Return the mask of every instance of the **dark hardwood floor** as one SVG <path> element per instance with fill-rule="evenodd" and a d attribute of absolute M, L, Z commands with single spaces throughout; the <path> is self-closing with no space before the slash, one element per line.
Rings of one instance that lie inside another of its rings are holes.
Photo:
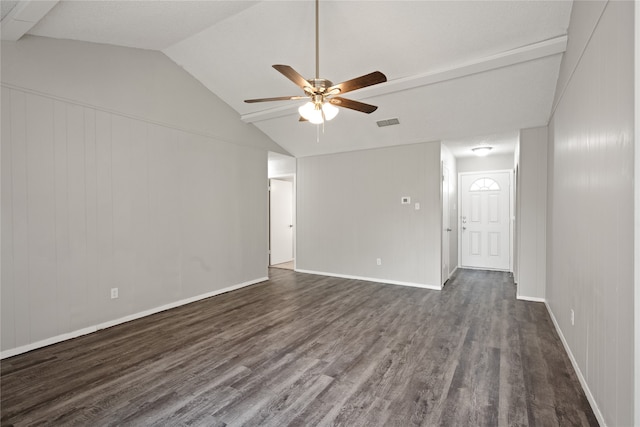
<path fill-rule="evenodd" d="M 508 273 L 460 270 L 442 292 L 311 275 L 273 268 L 268 281 L 1 361 L 1 425 L 162 426 L 192 425 L 215 426 L 233 425 L 452 426 L 545 426 L 598 425 L 543 304 L 515 300 L 515 287 Z"/>

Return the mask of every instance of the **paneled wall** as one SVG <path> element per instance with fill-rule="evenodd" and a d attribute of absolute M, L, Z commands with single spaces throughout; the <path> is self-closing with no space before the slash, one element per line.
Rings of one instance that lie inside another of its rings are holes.
<path fill-rule="evenodd" d="M 546 233 L 547 211 L 547 126 L 521 130 L 518 151 L 518 164 L 516 181 L 517 189 L 516 217 L 519 221 L 516 225 L 516 235 L 514 252 L 516 256 L 517 272 L 517 297 L 524 300 L 543 301 L 545 297 L 546 277 Z"/>
<path fill-rule="evenodd" d="M 20 90 L 2 87 L 2 283 L 1 293 L 2 348 L 4 352 L 107 323 L 161 306 L 263 279 L 267 276 L 267 151 L 221 142 L 211 138 Z M 110 288 L 119 288 L 119 298 L 110 299 Z"/>
<path fill-rule="evenodd" d="M 633 239 L 634 219 L 634 97 L 634 2 L 574 2 L 569 33 L 570 44 L 562 67 L 557 106 L 549 126 L 549 208 L 546 300 L 601 421 L 610 426 L 634 426 L 633 415 L 634 398 L 633 387 L 634 357 L 633 305 L 634 297 Z"/>
<path fill-rule="evenodd" d="M 18 89 L 24 89 L 112 112 L 214 138 L 218 141 L 224 141 L 285 154 L 288 153 L 254 126 L 241 121 L 237 112 L 161 52 L 157 51 L 70 40 L 64 40 L 26 35 L 17 42 L 1 42 L 1 72 L 2 83 Z"/>
<path fill-rule="evenodd" d="M 366 278 L 377 281 L 440 288 L 441 219 L 442 211 L 440 198 L 441 188 L 440 142 L 311 157 L 298 159 L 297 184 L 297 269 L 341 276 Z M 400 200 L 404 196 L 411 197 L 411 202 L 403 205 Z M 416 210 L 415 203 L 420 203 L 420 209 Z M 376 265 L 379 257 L 382 265 Z"/>
<path fill-rule="evenodd" d="M 635 367 L 634 371 L 635 381 L 635 425 L 640 425 L 640 214 L 640 169 L 640 149 L 634 146 L 635 155 L 634 170 L 635 203 L 634 210 L 635 223 L 634 238 L 635 242 L 634 249 L 634 267 L 635 288 L 634 292 L 635 296 L 634 312 L 635 316 Z M 640 141 L 640 7 L 636 1 L 634 22 L 635 30 L 635 96 L 635 142 Z"/>

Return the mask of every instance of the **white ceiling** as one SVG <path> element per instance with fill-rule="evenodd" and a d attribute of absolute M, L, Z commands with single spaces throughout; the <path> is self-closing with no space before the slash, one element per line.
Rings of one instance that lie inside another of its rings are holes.
<path fill-rule="evenodd" d="M 519 131 L 512 131 L 503 133 L 469 137 L 454 139 L 447 139 L 442 141 L 450 150 L 453 155 L 458 158 L 471 157 L 476 157 L 471 148 L 487 145 L 493 147 L 489 155 L 502 155 L 513 154 L 516 146 L 519 140 Z"/>
<path fill-rule="evenodd" d="M 246 104 L 243 99 L 303 94 L 301 90 L 272 68 L 271 64 L 288 64 L 307 78 L 312 78 L 314 71 L 314 2 L 309 0 L 243 2 L 239 1 L 70 1 L 62 0 L 28 33 L 36 35 L 97 42 L 162 51 L 238 112 L 244 121 L 253 123 L 289 152 L 297 157 L 436 140 L 464 140 L 481 135 L 493 135 L 546 124 L 550 114 L 571 8 L 571 1 L 346 1 L 320 0 L 320 75 L 336 83 L 378 70 L 386 74 L 388 83 L 350 93 L 344 96 L 380 106 L 371 116 L 342 108 L 337 118 L 327 123 L 317 142 L 317 127 L 308 123 L 299 123 L 296 108 L 301 101 Z M 396 117 L 401 125 L 377 128 L 376 121 Z"/>
<path fill-rule="evenodd" d="M 3 0 L 0 4 L 0 13 L 1 19 L 4 19 L 14 8 L 17 5 L 18 1 L 16 0 Z"/>

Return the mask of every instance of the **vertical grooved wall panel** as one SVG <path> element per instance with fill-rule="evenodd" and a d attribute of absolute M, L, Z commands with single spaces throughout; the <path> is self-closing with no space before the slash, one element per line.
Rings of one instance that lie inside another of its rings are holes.
<path fill-rule="evenodd" d="M 634 139 L 634 41 L 634 2 L 613 2 L 574 2 L 569 37 L 576 34 L 584 43 L 570 54 L 576 64 L 564 64 L 561 74 L 569 75 L 549 126 L 549 163 L 550 169 L 549 198 L 548 269 L 546 293 L 547 301 L 592 397 L 605 423 L 614 426 L 629 426 L 634 424 L 634 398 L 633 394 L 634 350 L 633 344 L 634 290 L 634 151 L 638 145 Z M 570 322 L 572 310 L 575 315 L 575 323 Z M 563 69 L 575 65 L 574 69 Z"/>
<path fill-rule="evenodd" d="M 11 145 L 12 163 L 11 167 L 12 195 L 11 201 L 13 220 L 13 272 L 15 339 L 15 345 L 20 346 L 30 343 L 31 338 L 31 313 L 29 272 L 28 221 L 28 196 L 27 178 L 28 174 L 26 136 L 26 95 L 22 92 L 12 90 L 10 111 L 11 117 Z"/>
<path fill-rule="evenodd" d="M 108 112 L 13 89 L 2 87 L 2 351 L 29 346 L 189 298 L 267 277 L 267 152 L 259 149 L 232 144 Z M 110 299 L 110 288 L 119 288 L 119 298 Z"/>
<path fill-rule="evenodd" d="M 58 293 L 56 301 L 58 329 L 60 333 L 71 330 L 71 324 L 68 314 L 70 309 L 68 303 L 70 296 L 71 270 L 69 224 L 68 156 L 67 143 L 67 104 L 59 101 L 54 101 L 53 121 L 54 127 L 55 173 L 54 177 L 55 185 L 55 194 L 56 254 L 56 281 Z"/>
<path fill-rule="evenodd" d="M 55 206 L 55 183 L 53 179 L 55 165 L 53 131 L 53 101 L 39 96 L 26 95 L 26 138 L 27 186 L 28 202 L 27 209 L 28 235 L 29 293 L 31 324 L 43 326 L 31 329 L 32 339 L 39 340 L 58 334 L 56 322 L 48 321 L 48 319 L 55 319 L 57 315 L 55 305 L 49 302 L 55 301 L 57 296 L 56 281 Z"/>
<path fill-rule="evenodd" d="M 68 251 L 70 271 L 68 289 L 62 303 L 67 307 L 65 322 L 69 323 L 71 330 L 81 329 L 90 325 L 86 320 L 88 312 L 88 261 L 87 244 L 86 169 L 84 108 L 76 105 L 67 104 L 67 186 L 68 206 L 67 217 L 69 232 L 69 246 Z"/>
<path fill-rule="evenodd" d="M 96 233 L 97 257 L 96 270 L 97 274 L 96 293 L 97 301 L 110 295 L 110 290 L 114 285 L 114 255 L 113 222 L 112 159 L 112 140 L 111 115 L 97 110 L 95 120 L 96 148 Z M 100 315 L 99 322 L 109 321 L 109 313 L 99 311 Z"/>
<path fill-rule="evenodd" d="M 1 164 L 0 168 L 1 178 L 1 188 L 0 192 L 1 202 L 1 251 L 2 257 L 0 269 L 1 275 L 2 291 L 0 295 L 0 311 L 3 315 L 0 330 L 1 348 L 10 348 L 15 346 L 15 299 L 13 259 L 13 215 L 12 162 L 13 158 L 12 153 L 11 131 L 12 127 L 11 100 L 11 90 L 2 88 L 0 92 L 1 100 L 2 121 L 0 125 L 1 139 Z"/>

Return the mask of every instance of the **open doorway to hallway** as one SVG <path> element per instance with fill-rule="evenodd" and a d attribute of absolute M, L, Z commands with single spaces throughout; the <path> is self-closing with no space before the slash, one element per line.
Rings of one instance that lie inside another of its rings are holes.
<path fill-rule="evenodd" d="M 448 243 L 450 248 L 450 272 L 454 271 L 458 267 L 493 270 L 514 271 L 514 252 L 515 188 L 513 172 L 517 162 L 520 133 L 516 131 L 442 141 L 443 163 L 443 182 L 445 168 L 451 171 L 449 178 L 453 185 L 454 198 L 448 200 L 451 213 L 448 224 L 443 218 L 443 240 L 449 235 L 448 242 L 443 242 L 443 252 L 446 247 L 444 243 Z M 485 147 L 484 153 L 473 148 Z M 445 208 L 444 197 L 446 192 L 443 188 L 443 209 Z M 443 269 L 443 282 L 447 279 Z"/>
<path fill-rule="evenodd" d="M 270 152 L 268 158 L 269 196 L 269 254 L 268 263 L 269 267 L 295 270 L 295 184 L 296 160 L 292 157 Z"/>

